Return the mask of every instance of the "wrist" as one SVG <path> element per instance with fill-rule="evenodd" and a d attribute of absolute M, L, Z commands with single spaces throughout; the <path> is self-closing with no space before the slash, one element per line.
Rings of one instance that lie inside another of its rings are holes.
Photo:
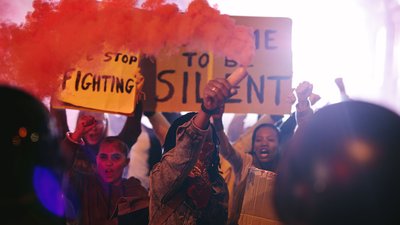
<path fill-rule="evenodd" d="M 296 110 L 299 112 L 305 111 L 309 109 L 310 107 L 310 102 L 307 100 L 303 100 L 305 101 L 298 101 L 298 103 L 296 105 Z"/>
<path fill-rule="evenodd" d="M 208 128 L 209 124 L 210 115 L 207 114 L 201 111 L 200 111 L 194 116 L 193 120 L 193 124 L 196 128 L 200 128 L 200 129 L 204 130 Z"/>
<path fill-rule="evenodd" d="M 302 99 L 303 98 L 298 98 L 298 103 L 303 103 L 308 102 L 308 98 Z"/>
<path fill-rule="evenodd" d="M 217 106 L 215 109 L 211 109 L 211 110 L 206 108 L 204 104 L 204 102 L 202 102 L 201 105 L 201 110 L 205 113 L 209 115 L 217 114 L 219 112 L 219 108 Z"/>
<path fill-rule="evenodd" d="M 309 100 L 307 99 L 303 99 L 305 100 L 298 100 L 298 104 L 301 105 L 309 105 Z"/>
<path fill-rule="evenodd" d="M 153 111 L 147 111 L 143 113 L 146 117 L 150 117 L 154 116 L 155 112 Z"/>
<path fill-rule="evenodd" d="M 215 119 L 217 120 L 213 120 L 213 124 L 216 131 L 219 131 L 223 130 L 223 124 L 221 119 Z"/>
<path fill-rule="evenodd" d="M 76 137 L 78 136 L 74 133 L 68 132 L 67 131 L 66 136 L 71 142 L 81 145 L 84 145 L 84 141 L 83 138 L 79 137 Z"/>

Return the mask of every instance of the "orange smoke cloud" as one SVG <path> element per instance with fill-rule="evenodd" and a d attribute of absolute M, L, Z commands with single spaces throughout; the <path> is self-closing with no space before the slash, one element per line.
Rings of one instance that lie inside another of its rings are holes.
<path fill-rule="evenodd" d="M 49 2 L 41 0 L 34 0 L 33 5 L 34 10 L 26 16 L 26 22 L 21 25 L 4 22 L 0 25 L 0 83 L 6 83 L 20 86 L 41 97 L 51 95 L 57 88 L 61 74 L 80 59 L 92 54 L 100 53 L 105 45 L 117 50 L 124 49 L 156 56 L 160 51 L 164 51 L 173 53 L 183 46 L 195 50 L 209 50 L 218 55 L 224 55 L 243 64 L 249 64 L 254 52 L 254 43 L 252 30 L 247 27 L 236 25 L 234 20 L 226 15 L 221 15 L 219 11 L 209 6 L 206 0 L 196 0 L 192 1 L 185 12 L 180 11 L 176 4 L 167 4 L 162 0 L 148 0 L 140 7 L 135 7 L 138 1 L 132 0 L 107 0 L 99 2 L 95 0 L 62 0 L 58 2 Z M 1 6 L 7 4 L 0 4 L 0 12 L 5 11 Z"/>

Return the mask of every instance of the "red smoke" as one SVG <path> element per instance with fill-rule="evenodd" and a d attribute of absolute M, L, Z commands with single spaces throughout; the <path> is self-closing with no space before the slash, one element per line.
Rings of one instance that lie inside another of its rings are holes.
<path fill-rule="evenodd" d="M 162 0 L 149 0 L 144 3 L 141 8 L 135 7 L 138 1 L 130 0 L 106 0 L 99 2 L 95 0 L 62 0 L 58 2 L 35 0 L 33 4 L 34 10 L 27 15 L 25 24 L 19 25 L 3 22 L 0 27 L 0 82 L 17 85 L 24 88 L 40 97 L 51 95 L 57 88 L 60 75 L 80 59 L 89 54 L 100 53 L 105 43 L 113 49 L 128 49 L 134 52 L 140 52 L 153 55 L 157 55 L 161 50 L 172 53 L 182 46 L 197 50 L 210 50 L 219 55 L 225 55 L 243 64 L 249 64 L 254 52 L 254 42 L 251 28 L 236 25 L 233 19 L 226 15 L 221 15 L 219 11 L 209 6 L 206 0 L 193 0 L 185 12 L 180 12 L 178 6 L 174 4 L 167 4 Z M 4 3 L 0 5 L 0 12 L 4 11 L 3 5 L 8 5 Z"/>

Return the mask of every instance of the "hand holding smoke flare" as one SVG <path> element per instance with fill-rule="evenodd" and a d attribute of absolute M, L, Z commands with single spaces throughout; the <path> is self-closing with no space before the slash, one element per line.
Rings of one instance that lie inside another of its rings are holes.
<path fill-rule="evenodd" d="M 233 86 L 237 86 L 248 74 L 246 67 L 238 67 L 227 79 L 229 83 Z"/>
<path fill-rule="evenodd" d="M 219 107 L 218 102 L 223 94 L 221 90 L 225 88 L 228 89 L 228 96 L 224 96 L 224 101 L 229 97 L 236 93 L 236 90 L 233 88 L 238 85 L 248 74 L 246 67 L 239 67 L 225 80 L 229 84 L 224 84 L 223 80 L 217 82 L 217 80 L 212 81 L 212 82 L 216 82 L 220 84 L 214 86 L 210 89 L 212 94 L 207 96 L 207 93 L 205 94 L 206 96 L 204 104 L 206 105 L 208 109 L 214 109 Z"/>

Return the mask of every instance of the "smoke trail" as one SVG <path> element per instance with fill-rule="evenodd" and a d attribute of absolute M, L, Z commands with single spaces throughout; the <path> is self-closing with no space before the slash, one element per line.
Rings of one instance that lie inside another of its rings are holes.
<path fill-rule="evenodd" d="M 20 25 L 4 21 L 0 26 L 0 82 L 20 86 L 41 97 L 51 95 L 57 88 L 60 75 L 80 59 L 89 55 L 101 52 L 105 44 L 114 50 L 126 49 L 156 56 L 161 51 L 173 53 L 183 46 L 195 50 L 209 50 L 218 55 L 225 55 L 243 64 L 248 64 L 254 53 L 254 42 L 251 28 L 236 25 L 233 19 L 226 15 L 221 15 L 219 11 L 209 6 L 206 0 L 193 0 L 185 11 L 181 11 L 176 4 L 169 4 L 161 0 L 149 0 L 144 2 L 141 7 L 137 6 L 138 2 L 134 0 L 106 0 L 101 2 L 94 0 L 62 0 L 58 2 L 38 0 L 33 0 L 33 11 L 26 16 L 26 22 Z M 0 4 L 0 12 L 4 11 L 3 4 Z"/>

